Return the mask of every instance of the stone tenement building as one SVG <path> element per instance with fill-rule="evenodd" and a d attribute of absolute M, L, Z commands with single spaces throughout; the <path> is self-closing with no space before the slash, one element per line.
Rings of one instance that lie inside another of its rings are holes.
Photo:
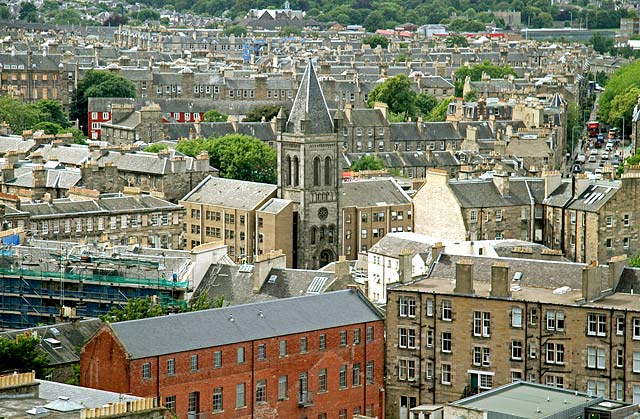
<path fill-rule="evenodd" d="M 153 196 L 136 193 L 130 194 L 101 194 L 96 191 L 80 189 L 73 189 L 74 199 L 58 199 L 47 202 L 24 204 L 19 207 L 20 211 L 28 214 L 28 221 L 17 220 L 17 227 L 26 229 L 32 233 L 34 238 L 48 240 L 88 240 L 94 242 L 108 242 L 121 245 L 136 244 L 147 247 L 170 249 L 182 249 L 182 229 L 184 213 L 184 207 Z"/>
<path fill-rule="evenodd" d="M 363 414 L 370 417 L 383 417 L 384 327 L 382 314 L 355 289 L 310 296 L 298 297 L 146 319 L 107 324 L 84 346 L 81 356 L 80 385 L 123 393 L 156 398 L 179 418 L 184 419 L 195 417 L 248 418 L 280 417 L 285 418 L 345 418 Z"/>
<path fill-rule="evenodd" d="M 403 409 L 423 404 L 447 403 L 515 380 L 523 380 L 582 391 L 636 404 L 640 401 L 640 298 L 631 291 L 640 287 L 638 270 L 624 267 L 627 258 L 614 258 L 606 265 L 593 265 L 525 259 L 478 256 L 458 256 L 442 253 L 433 266 L 430 278 L 390 288 L 386 327 L 387 333 L 386 371 L 387 419 L 401 418 Z"/>

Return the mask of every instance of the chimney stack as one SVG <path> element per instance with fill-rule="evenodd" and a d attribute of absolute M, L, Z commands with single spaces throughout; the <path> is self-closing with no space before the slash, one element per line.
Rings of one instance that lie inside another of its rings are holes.
<path fill-rule="evenodd" d="M 596 299 L 600 295 L 602 290 L 601 277 L 601 269 L 597 262 L 592 262 L 592 263 L 584 267 L 582 273 L 582 296 L 584 300 L 589 301 Z"/>
<path fill-rule="evenodd" d="M 470 260 L 460 260 L 456 262 L 456 282 L 454 290 L 455 293 L 468 294 L 474 294 L 473 281 L 473 262 Z"/>
<path fill-rule="evenodd" d="M 509 177 L 506 173 L 502 172 L 500 173 L 495 173 L 493 176 L 493 181 L 496 187 L 502 196 L 510 196 L 509 185 Z"/>
<path fill-rule="evenodd" d="M 405 250 L 400 253 L 399 258 L 399 281 L 402 283 L 409 283 L 412 279 L 413 268 L 412 263 L 413 254 L 409 251 Z"/>
<path fill-rule="evenodd" d="M 490 296 L 494 297 L 507 298 L 511 297 L 510 283 L 509 272 L 509 264 L 502 262 L 497 262 L 492 265 L 491 274 L 491 285 Z"/>

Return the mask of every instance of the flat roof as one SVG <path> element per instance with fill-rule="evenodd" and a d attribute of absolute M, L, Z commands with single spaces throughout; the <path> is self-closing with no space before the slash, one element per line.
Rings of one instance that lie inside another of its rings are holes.
<path fill-rule="evenodd" d="M 587 407 L 600 401 L 602 397 L 588 396 L 587 394 L 529 383 L 519 382 L 509 384 L 475 396 L 452 403 L 453 405 L 471 408 L 523 418 L 532 419 L 539 419 L 563 412 L 581 406 Z"/>

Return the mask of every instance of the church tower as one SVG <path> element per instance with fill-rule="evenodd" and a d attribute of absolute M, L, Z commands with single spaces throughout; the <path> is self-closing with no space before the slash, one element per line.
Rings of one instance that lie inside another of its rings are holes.
<path fill-rule="evenodd" d="M 313 64 L 310 61 L 306 68 L 289 116 L 286 121 L 282 110 L 277 118 L 279 132 L 277 142 L 278 168 L 278 193 L 281 198 L 288 199 L 295 203 L 293 257 L 294 266 L 301 269 L 316 269 L 338 259 L 341 247 L 341 216 L 339 210 L 339 196 L 341 181 L 340 147 L 336 128 L 342 121 L 334 120 L 331 116 Z"/>

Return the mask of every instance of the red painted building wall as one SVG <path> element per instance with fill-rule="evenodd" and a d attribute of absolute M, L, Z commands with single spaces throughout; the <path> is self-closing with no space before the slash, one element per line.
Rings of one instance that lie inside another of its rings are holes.
<path fill-rule="evenodd" d="M 349 417 L 358 412 L 383 418 L 384 337 L 383 321 L 378 321 L 304 333 L 129 361 L 107 326 L 83 350 L 81 357 L 81 385 L 149 397 L 159 397 L 162 404 L 166 404 L 168 397 L 175 396 L 175 412 L 181 418 L 188 418 L 189 393 L 199 392 L 198 418 L 296 418 L 341 418 L 341 412 Z M 300 373 L 308 373 L 308 391 L 313 402 L 303 407 L 298 402 Z M 266 380 L 266 402 L 256 402 L 256 386 L 259 380 Z M 236 407 L 236 386 L 245 383 L 245 406 Z M 215 390 L 222 388 L 222 410 L 214 412 L 213 399 Z M 279 400 L 279 378 L 287 375 L 287 396 Z M 319 371 L 326 368 L 326 392 L 319 391 Z M 373 382 L 367 382 L 367 361 L 373 361 Z M 340 387 L 340 366 L 346 366 L 346 387 Z M 360 367 L 360 385 L 354 385 L 354 367 L 358 363 Z M 214 363 L 216 350 L 222 352 L 222 365 L 218 369 Z M 198 355 L 197 371 L 191 371 L 191 355 Z M 174 359 L 175 374 L 168 374 L 169 359 Z M 259 345 L 265 345 L 265 360 L 259 359 Z M 286 340 L 286 355 L 280 356 L 280 343 Z M 244 347 L 244 362 L 238 362 L 238 350 Z M 320 349 L 320 337 L 326 335 L 326 349 Z M 373 340 L 368 340 L 367 327 L 373 327 Z M 302 337 L 306 337 L 307 350 L 302 352 Z M 341 332 L 346 332 L 346 345 L 341 343 Z M 359 332 L 359 343 L 355 342 L 356 328 Z"/>
<path fill-rule="evenodd" d="M 101 140 L 101 125 L 103 122 L 107 122 L 111 120 L 111 113 L 110 110 L 97 112 L 99 111 L 88 112 L 88 136 L 90 140 Z M 200 122 L 204 121 L 204 112 L 172 112 L 167 115 L 175 120 L 175 122 L 182 123 L 193 122 L 200 121 Z M 163 116 L 163 123 L 167 123 L 169 119 Z"/>

